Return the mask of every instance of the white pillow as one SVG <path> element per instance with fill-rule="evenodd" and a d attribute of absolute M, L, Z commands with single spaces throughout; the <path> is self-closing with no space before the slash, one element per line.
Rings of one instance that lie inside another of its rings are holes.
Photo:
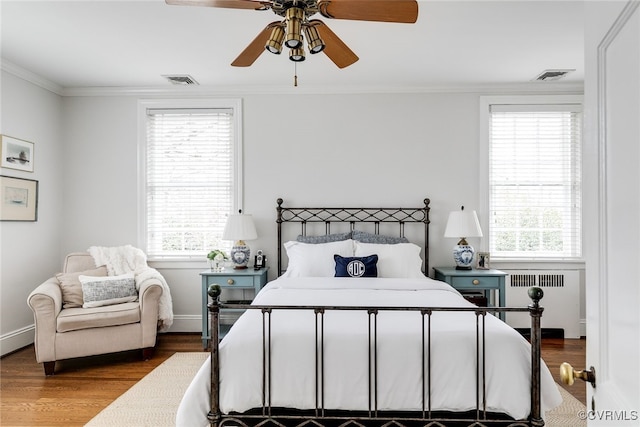
<path fill-rule="evenodd" d="M 420 255 L 420 247 L 412 243 L 382 244 L 364 243 L 355 241 L 355 256 L 359 257 L 372 255 L 374 254 L 378 255 L 378 277 L 387 278 L 412 278 L 425 277 L 421 270 L 422 262 Z"/>
<path fill-rule="evenodd" d="M 286 271 L 282 277 L 334 277 L 335 273 L 335 264 L 334 255 L 336 254 L 345 257 L 352 257 L 354 252 L 352 239 L 342 241 L 314 244 L 291 241 L 284 243 L 288 258 L 288 266 Z"/>
<path fill-rule="evenodd" d="M 135 301 L 138 299 L 138 296 L 135 284 L 134 273 L 131 272 L 123 275 L 101 277 L 80 275 L 79 280 L 82 286 L 83 298 L 83 308 L 89 308 Z"/>

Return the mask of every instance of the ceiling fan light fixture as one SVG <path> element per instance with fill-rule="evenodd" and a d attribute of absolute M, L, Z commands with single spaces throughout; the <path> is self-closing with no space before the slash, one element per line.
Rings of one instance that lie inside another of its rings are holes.
<path fill-rule="evenodd" d="M 282 50 L 283 41 L 285 36 L 285 32 L 283 26 L 279 25 L 273 27 L 270 37 L 265 46 L 265 49 L 274 54 L 280 54 Z"/>
<path fill-rule="evenodd" d="M 307 38 L 307 48 L 312 55 L 323 51 L 340 70 L 355 63 L 360 58 L 322 21 L 310 18 L 318 13 L 326 18 L 348 20 L 397 23 L 416 23 L 418 16 L 418 0 L 239 0 L 165 0 L 169 4 L 192 6 L 207 6 L 221 8 L 256 10 L 270 10 L 279 17 L 277 21 L 267 24 L 231 64 L 235 67 L 249 67 L 266 50 L 276 54 L 281 54 L 284 45 L 291 50 L 289 56 L 292 61 L 299 62 L 305 60 L 305 51 L 304 42 Z"/>
<path fill-rule="evenodd" d="M 305 60 L 305 54 L 304 49 L 302 47 L 298 48 L 290 49 L 289 55 L 289 59 L 292 61 L 297 62 L 301 62 Z"/>
<path fill-rule="evenodd" d="M 302 24 L 304 17 L 304 10 L 297 7 L 290 7 L 285 14 L 287 25 L 287 31 L 285 39 L 285 45 L 292 49 L 298 48 L 302 46 Z"/>
<path fill-rule="evenodd" d="M 320 53 L 325 47 L 324 41 L 320 37 L 320 35 L 316 27 L 312 25 L 305 25 L 304 29 L 307 40 L 309 52 L 312 54 Z"/>

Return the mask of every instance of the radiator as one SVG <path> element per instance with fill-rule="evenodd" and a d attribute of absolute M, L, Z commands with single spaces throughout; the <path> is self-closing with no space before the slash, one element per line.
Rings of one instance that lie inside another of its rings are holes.
<path fill-rule="evenodd" d="M 565 338 L 580 338 L 580 272 L 576 270 L 502 270 L 508 273 L 506 284 L 506 306 L 527 306 L 532 302 L 528 296 L 528 289 L 533 286 L 539 287 L 545 292 L 541 304 L 544 309 L 541 321 L 542 329 L 563 329 Z M 530 319 L 527 313 L 506 313 L 506 323 L 515 328 L 530 328 Z"/>

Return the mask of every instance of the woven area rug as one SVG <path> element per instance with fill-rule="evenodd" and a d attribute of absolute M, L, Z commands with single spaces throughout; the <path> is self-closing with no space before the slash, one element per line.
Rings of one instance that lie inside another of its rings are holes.
<path fill-rule="evenodd" d="M 193 378 L 208 356 L 209 352 L 184 352 L 174 354 L 148 374 L 86 424 L 86 427 L 154 427 L 175 426 L 175 416 L 183 395 Z"/>
<path fill-rule="evenodd" d="M 578 414 L 584 414 L 586 409 L 585 406 L 562 387 L 558 385 L 558 388 L 563 398 L 562 404 L 558 407 L 547 413 L 546 421 L 546 426 L 555 427 L 586 427 L 587 424 L 586 419 L 580 419 Z"/>
<path fill-rule="evenodd" d="M 208 355 L 206 352 L 188 352 L 184 353 L 176 353 L 147 375 L 90 421 L 85 427 L 168 427 L 175 426 L 175 416 L 182 397 L 189 384 Z M 563 398 L 563 404 L 547 414 L 546 425 L 552 427 L 581 427 L 586 426 L 586 421 L 578 419 L 578 411 L 585 410 L 585 406 L 566 391 L 562 387 L 558 386 Z"/>

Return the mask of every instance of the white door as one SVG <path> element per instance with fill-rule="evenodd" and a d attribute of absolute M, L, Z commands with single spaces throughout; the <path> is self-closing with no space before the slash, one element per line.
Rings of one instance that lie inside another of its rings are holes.
<path fill-rule="evenodd" d="M 585 119 L 584 184 L 587 323 L 587 368 L 593 366 L 596 374 L 596 388 L 587 386 L 587 416 L 589 426 L 640 426 L 640 66 L 640 0 L 626 1 L 585 1 Z"/>

